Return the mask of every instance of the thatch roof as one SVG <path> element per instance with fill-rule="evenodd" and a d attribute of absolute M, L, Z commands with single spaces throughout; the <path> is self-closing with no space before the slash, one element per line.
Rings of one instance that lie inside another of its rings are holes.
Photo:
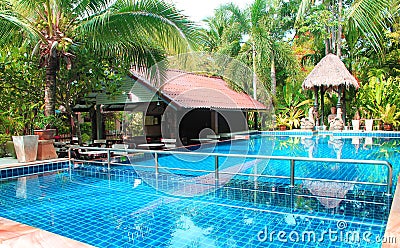
<path fill-rule="evenodd" d="M 320 61 L 306 78 L 302 85 L 303 89 L 312 89 L 316 86 L 336 87 L 340 85 L 344 85 L 347 87 L 352 86 L 358 89 L 359 85 L 358 81 L 352 76 L 338 56 L 332 54 L 328 54 Z"/>

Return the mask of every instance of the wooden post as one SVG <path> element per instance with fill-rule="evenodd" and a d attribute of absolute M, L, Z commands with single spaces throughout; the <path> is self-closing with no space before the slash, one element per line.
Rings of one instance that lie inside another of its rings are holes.
<path fill-rule="evenodd" d="M 219 130 L 218 123 L 218 115 L 219 115 L 217 111 L 213 110 L 211 110 L 211 128 L 214 130 L 215 134 L 218 134 L 218 128 Z"/>
<path fill-rule="evenodd" d="M 342 115 L 342 119 L 345 126 L 346 126 L 346 101 L 345 86 L 342 87 L 344 87 L 343 91 L 342 95 L 343 93 L 343 99 L 342 97 L 343 102 Z"/>
<path fill-rule="evenodd" d="M 341 108 L 340 109 L 342 108 L 341 100 L 342 102 L 341 98 L 342 100 L 342 86 L 340 86 L 342 85 L 338 86 L 338 96 L 337 105 L 337 109 Z"/>
<path fill-rule="evenodd" d="M 320 125 L 323 126 L 324 124 L 324 95 L 325 91 L 323 86 L 321 86 L 320 92 L 321 110 Z"/>
<path fill-rule="evenodd" d="M 96 106 L 96 115 L 97 133 L 97 139 L 101 139 L 105 138 L 104 133 L 104 128 L 103 117 L 101 111 L 101 106 L 102 105 L 98 104 Z"/>
<path fill-rule="evenodd" d="M 318 102 L 318 92 L 319 88 L 320 87 L 316 86 L 314 88 L 314 111 L 317 111 L 318 112 L 319 105 Z M 317 118 L 315 121 L 315 125 L 318 126 L 319 126 L 319 121 Z"/>

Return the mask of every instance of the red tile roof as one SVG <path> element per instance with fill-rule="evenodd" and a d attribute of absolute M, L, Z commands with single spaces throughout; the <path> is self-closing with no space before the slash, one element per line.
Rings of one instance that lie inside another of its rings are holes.
<path fill-rule="evenodd" d="M 161 93 L 172 102 L 183 108 L 209 108 L 232 109 L 259 110 L 266 109 L 266 106 L 250 97 L 250 96 L 244 93 L 235 91 L 228 86 L 227 82 L 220 78 L 205 76 L 174 70 L 169 70 L 167 73 L 167 81 L 161 88 Z"/>

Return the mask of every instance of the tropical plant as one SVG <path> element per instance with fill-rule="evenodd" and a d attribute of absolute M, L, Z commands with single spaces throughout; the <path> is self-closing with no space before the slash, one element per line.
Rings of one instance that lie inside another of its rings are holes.
<path fill-rule="evenodd" d="M 300 120 L 303 116 L 304 110 L 308 108 L 312 100 L 305 98 L 304 94 L 301 94 L 301 88 L 296 88 L 293 84 L 289 83 L 282 88 L 282 96 L 278 104 L 277 108 L 277 112 L 282 114 L 286 116 L 291 129 L 294 127 L 296 128 L 300 126 Z"/>
<path fill-rule="evenodd" d="M 292 127 L 298 128 L 300 125 L 300 119 L 304 112 L 301 109 L 297 108 L 291 108 L 287 113 L 288 118 L 288 122 L 290 126 L 290 129 L 294 128 Z"/>
<path fill-rule="evenodd" d="M 34 120 L 35 116 L 35 111 L 39 104 L 34 104 L 30 103 L 24 104 L 22 101 L 20 106 L 10 106 L 9 110 L 1 113 L 2 117 L 2 127 L 3 131 L 2 132 L 11 136 L 13 135 L 18 136 L 23 135 L 27 135 L 31 134 L 32 130 L 32 124 Z"/>
<path fill-rule="evenodd" d="M 396 105 L 392 105 L 388 103 L 385 108 L 379 106 L 379 110 L 380 118 L 383 122 L 385 124 L 391 124 L 397 126 L 399 122 L 400 114 L 400 113 L 397 108 Z"/>
<path fill-rule="evenodd" d="M 57 115 L 52 115 L 48 116 L 44 115 L 43 111 L 39 111 L 35 116 L 32 124 L 34 129 L 39 129 L 43 130 L 50 129 L 57 129 L 59 132 L 64 133 L 65 129 L 65 124 L 63 120 L 63 116 Z"/>
<path fill-rule="evenodd" d="M 313 4 L 323 6 L 327 10 L 332 11 L 332 15 L 331 22 L 336 22 L 336 28 L 330 30 L 332 36 L 324 37 L 326 48 L 326 53 L 337 50 L 340 54 L 342 38 L 342 26 L 344 26 L 345 32 L 343 33 L 347 42 L 355 44 L 357 39 L 362 36 L 370 43 L 375 51 L 383 52 L 383 41 L 388 25 L 393 22 L 393 15 L 396 14 L 399 9 L 400 0 L 373 0 L 351 1 L 350 4 L 343 5 L 343 0 L 331 1 L 324 0 L 321 5 L 320 2 L 311 0 L 302 0 L 299 6 L 299 10 L 297 16 L 297 24 L 301 23 Z M 344 5 L 345 11 L 341 10 Z M 338 34 L 333 34 L 338 31 Z M 326 27 L 328 30 L 328 25 Z"/>
<path fill-rule="evenodd" d="M 233 4 L 224 5 L 217 9 L 215 17 L 207 19 L 208 29 L 204 32 L 207 41 L 204 47 L 206 51 L 220 52 L 235 57 L 250 67 L 256 74 L 262 85 L 253 80 L 253 86 L 243 87 L 247 92 L 257 92 L 256 99 L 265 99 L 266 90 L 271 92 L 271 96 L 275 96 L 278 77 L 283 78 L 294 71 L 297 64 L 293 53 L 288 43 L 284 41 L 285 34 L 286 30 L 284 29 L 293 24 L 294 19 L 291 15 L 292 3 L 283 1 L 267 0 L 255 0 L 253 4 L 247 9 L 243 11 Z M 256 90 L 260 85 L 262 90 Z"/>
<path fill-rule="evenodd" d="M 285 126 L 285 127 L 289 128 L 291 127 L 289 123 L 289 119 L 287 115 L 284 113 L 278 113 L 280 114 L 276 115 L 276 123 L 277 127 Z"/>
<path fill-rule="evenodd" d="M 0 89 L 1 93 L 0 102 L 0 111 L 7 112 L 11 107 L 16 109 L 23 105 L 27 105 L 31 103 L 40 103 L 43 97 L 43 92 L 36 89 L 44 87 L 43 81 L 42 79 L 45 75 L 43 70 L 37 68 L 37 60 L 31 59 L 25 47 L 17 47 L 7 50 L 0 50 Z"/>
<path fill-rule="evenodd" d="M 385 75 L 385 71 L 381 69 L 376 69 L 369 72 L 369 80 L 361 86 L 357 95 L 356 104 L 363 114 L 363 117 L 371 118 L 380 118 L 380 114 L 384 108 L 389 104 L 399 105 L 399 101 L 400 93 L 398 89 L 400 82 L 392 77 L 386 79 Z"/>
<path fill-rule="evenodd" d="M 46 69 L 46 78 L 44 99 L 45 107 L 45 115 L 53 115 L 55 111 L 55 90 L 57 74 L 62 60 L 66 62 L 66 68 L 70 68 L 74 57 L 84 48 L 89 50 L 99 57 L 110 59 L 120 59 L 141 67 L 149 67 L 164 58 L 164 54 L 174 52 L 184 52 L 190 49 L 190 45 L 196 40 L 196 30 L 194 25 L 178 11 L 173 5 L 160 0 L 142 0 L 138 1 L 118 0 L 114 1 L 104 0 L 83 1 L 65 0 L 61 1 L 51 0 L 5 0 L 0 5 L 0 47 L 9 47 L 26 43 L 33 48 L 33 54 L 38 54 L 40 58 L 40 65 Z"/>

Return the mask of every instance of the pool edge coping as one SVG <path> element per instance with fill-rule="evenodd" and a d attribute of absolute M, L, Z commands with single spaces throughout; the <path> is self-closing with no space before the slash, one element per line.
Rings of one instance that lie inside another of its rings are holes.
<path fill-rule="evenodd" d="M 393 243 L 386 242 L 382 243 L 382 248 L 393 248 L 398 247 L 397 241 L 398 242 L 400 243 L 400 187 L 399 185 L 400 181 L 400 176 L 398 179 L 398 183 L 396 188 L 390 212 L 388 219 L 384 236 L 384 239 L 388 241 L 393 238 L 395 239 L 395 242 Z"/>
<path fill-rule="evenodd" d="M 0 165 L 0 169 L 4 169 L 18 167 L 22 167 L 27 166 L 36 165 L 44 163 L 52 163 L 63 162 L 67 162 L 70 160 L 67 158 L 57 158 L 59 159 L 41 160 L 37 160 L 32 162 L 28 162 L 24 163 L 18 162 L 10 164 L 8 164 Z"/>

